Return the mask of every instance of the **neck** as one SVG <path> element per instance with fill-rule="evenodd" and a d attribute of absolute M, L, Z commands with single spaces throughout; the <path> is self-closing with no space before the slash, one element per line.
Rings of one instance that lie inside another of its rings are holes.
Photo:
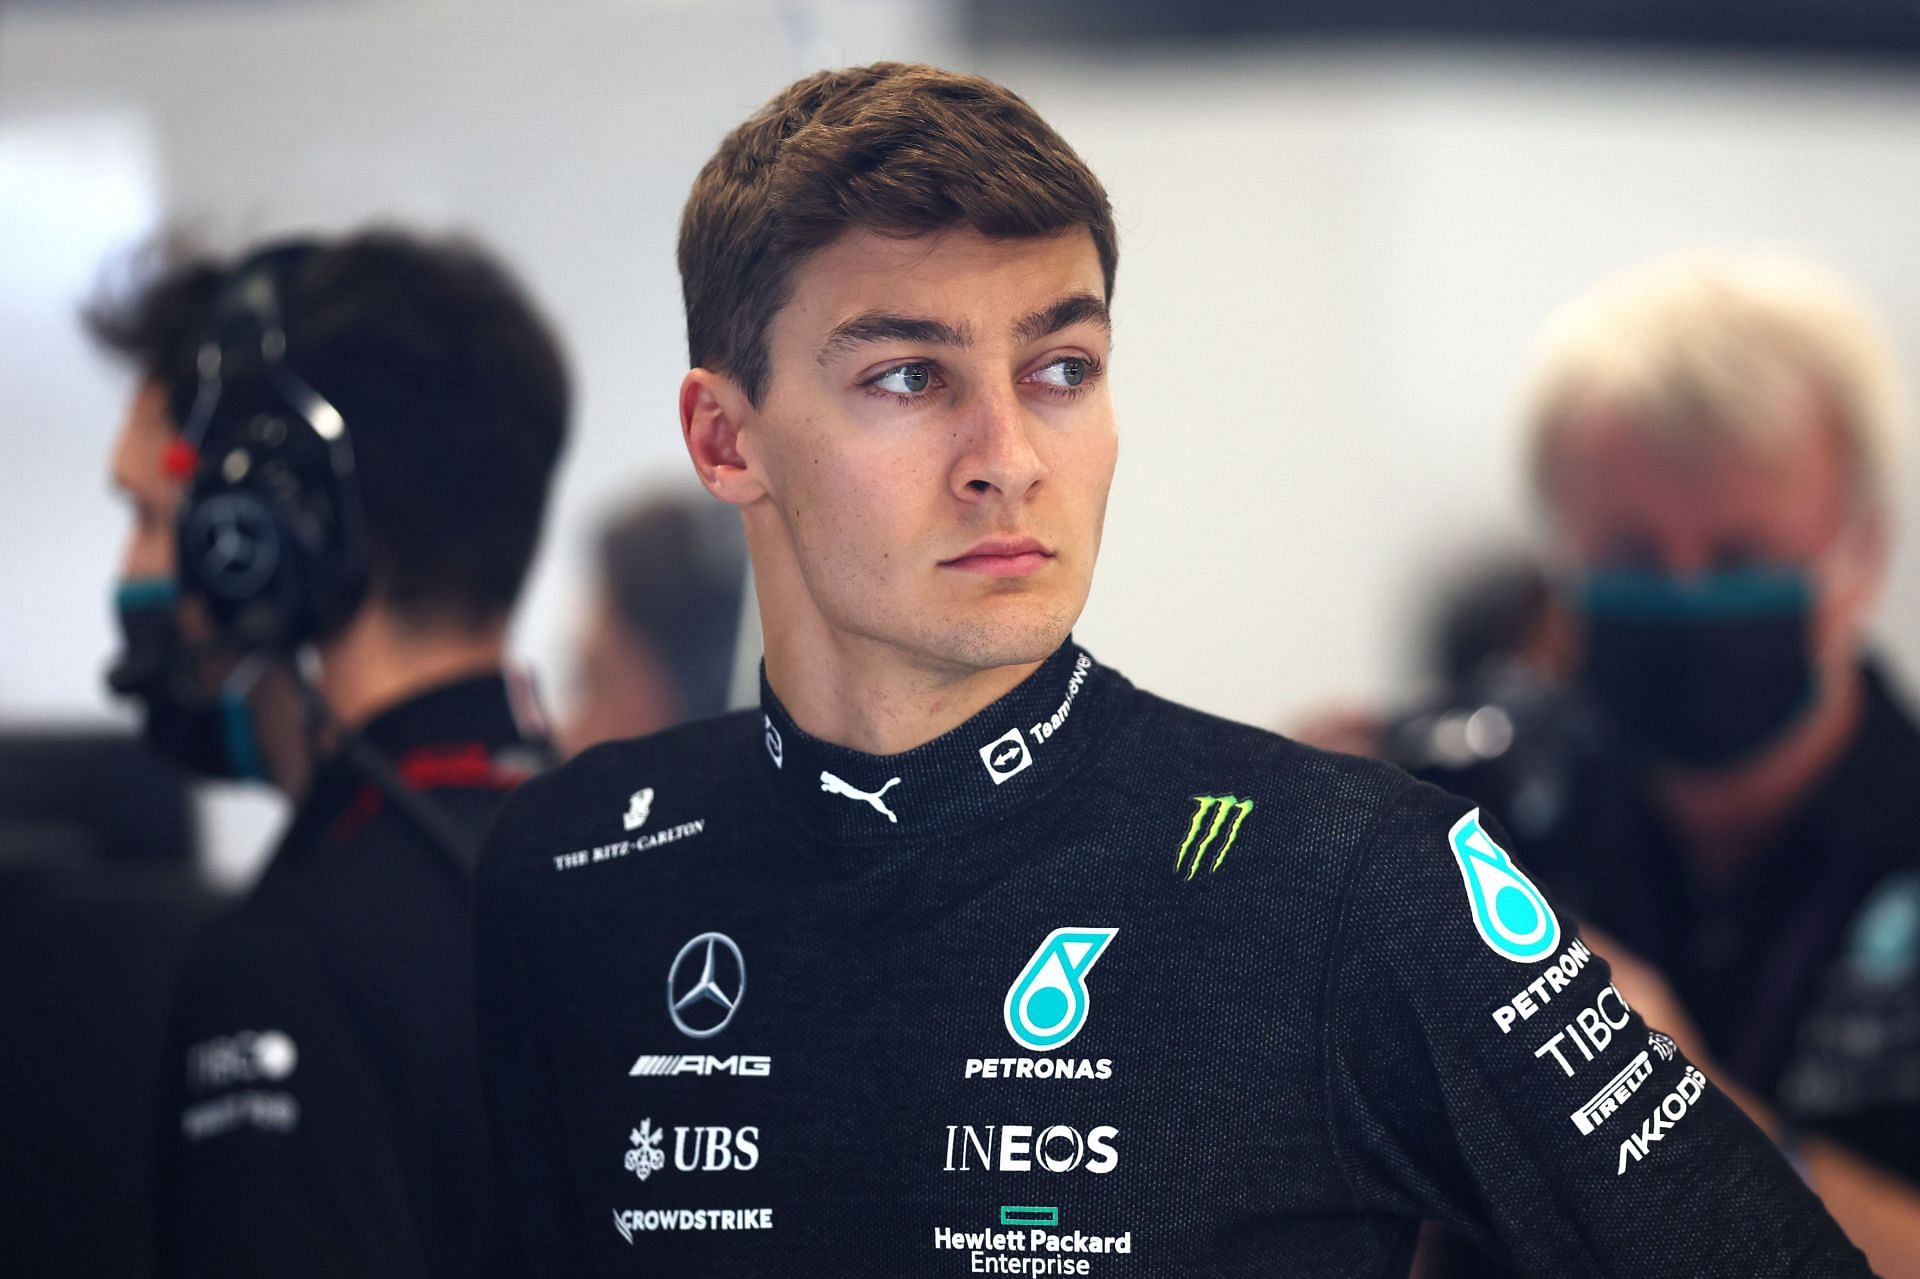
<path fill-rule="evenodd" d="M 335 638 L 320 646 L 316 691 L 327 708 L 335 734 L 358 729 L 380 713 L 438 685 L 499 670 L 504 659 L 505 620 L 478 631 L 408 624 L 377 605 L 368 605 Z M 267 774 L 276 787 L 298 801 L 311 784 L 316 764 L 309 740 L 305 707 L 292 668 L 278 662 L 265 673 L 251 698 Z M 322 757 L 334 747 L 332 738 L 319 743 Z"/>
<path fill-rule="evenodd" d="M 1778 830 L 1784 820 L 1801 805 L 1848 746 L 1858 728 L 1864 706 L 1864 690 L 1858 666 L 1850 666 L 1832 678 L 1827 695 L 1805 723 L 1765 755 L 1736 769 L 1706 774 L 1670 771 L 1656 778 L 1655 801 L 1678 830 L 1682 848 L 1700 879 L 1720 886 L 1733 881 Z"/>
<path fill-rule="evenodd" d="M 499 670 L 504 660 L 505 619 L 479 630 L 411 624 L 378 607 L 364 608 L 339 636 L 321 647 L 317 689 L 341 730 L 356 730 L 385 710 L 442 684 Z"/>
<path fill-rule="evenodd" d="M 910 750 L 947 733 L 1011 691 L 1041 665 L 1044 659 L 977 670 L 918 658 L 884 642 L 830 631 L 817 614 L 804 614 L 812 624 L 775 624 L 778 614 L 761 591 L 767 680 L 794 723 L 810 736 L 835 745 L 873 755 L 890 755 Z"/>

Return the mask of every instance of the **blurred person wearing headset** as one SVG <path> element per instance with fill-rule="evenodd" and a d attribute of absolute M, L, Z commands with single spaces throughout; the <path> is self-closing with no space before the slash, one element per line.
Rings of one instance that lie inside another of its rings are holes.
<path fill-rule="evenodd" d="M 147 742 L 202 777 L 259 779 L 294 799 L 294 817 L 251 894 L 195 940 L 170 1015 L 158 1168 L 156 1258 L 163 1276 L 470 1274 L 488 1250 L 490 1177 L 473 1048 L 470 895 L 473 848 L 504 795 L 543 760 L 543 736 L 523 691 L 501 672 L 506 626 L 534 552 L 568 416 L 568 379 L 556 340 L 508 273 L 475 246 L 379 230 L 341 238 L 271 243 L 231 263 L 171 251 L 127 289 L 105 292 L 87 316 L 97 338 L 133 364 L 140 379 L 113 452 L 112 477 L 135 511 L 118 590 L 125 646 L 110 683 L 142 705 Z"/>
<path fill-rule="evenodd" d="M 483 1069 L 523 1274 L 1176 1274 L 1330 1276 L 1404 1274 L 1421 1217 L 1443 1217 L 1536 1274 L 1865 1276 L 1866 1264 L 1758 1129 L 1620 998 L 1606 967 L 1514 861 L 1490 815 L 1381 763 L 1328 754 L 1152 697 L 1071 638 L 1091 586 L 1119 442 L 1109 376 L 1118 249 L 1113 210 L 1097 177 L 1030 105 L 997 83 L 932 67 L 886 63 L 816 73 L 789 86 L 722 140 L 692 186 L 678 243 L 692 366 L 679 388 L 680 427 L 700 481 L 743 517 L 765 640 L 759 708 L 587 751 L 511 800 L 483 854 L 476 907 Z M 1244 359 L 1194 375 L 1196 464 L 1207 464 L 1205 397 L 1244 393 Z M 1568 1023 L 1582 1036 L 1577 1079 L 1534 1051 Z"/>
<path fill-rule="evenodd" d="M 719 715 L 727 709 L 744 601 L 747 558 L 739 521 L 730 510 L 703 497 L 663 496 L 645 497 L 623 508 L 603 525 L 597 541 L 596 578 L 584 625 L 577 642 L 570 707 L 556 733 L 557 745 L 568 758 L 600 742 L 650 734 L 686 721 Z"/>
<path fill-rule="evenodd" d="M 1613 734 L 1612 766 L 1591 768 L 1576 784 L 1554 829 L 1528 845 L 1534 867 L 1584 920 L 1618 940 L 1620 988 L 1637 1007 L 1667 1009 L 1666 1027 L 1769 1127 L 1843 1226 L 1886 1276 L 1920 1274 L 1920 729 L 1867 634 L 1887 573 L 1906 403 L 1894 359 L 1865 301 L 1826 269 L 1781 254 L 1696 252 L 1656 261 L 1607 282 L 1563 311 L 1544 337 L 1525 407 L 1532 481 L 1546 521 L 1547 551 L 1574 636 L 1576 680 Z"/>

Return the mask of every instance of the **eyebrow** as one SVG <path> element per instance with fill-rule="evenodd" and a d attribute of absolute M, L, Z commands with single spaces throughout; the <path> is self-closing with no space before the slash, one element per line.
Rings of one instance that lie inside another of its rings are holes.
<path fill-rule="evenodd" d="M 874 343 L 889 342 L 966 347 L 973 341 L 969 332 L 937 319 L 884 312 L 867 312 L 836 325 L 820 348 L 816 359 L 822 364 L 855 347 Z"/>
<path fill-rule="evenodd" d="M 1013 329 L 1018 342 L 1027 343 L 1060 331 L 1075 324 L 1085 322 L 1092 323 L 1111 334 L 1111 322 L 1108 307 L 1102 299 L 1090 293 L 1076 293 L 1065 297 L 1023 318 Z"/>
<path fill-rule="evenodd" d="M 834 327 L 818 351 L 817 359 L 822 365 L 857 346 L 886 342 L 967 347 L 972 344 L 971 330 L 936 319 L 875 311 L 856 316 Z M 1017 342 L 1029 343 L 1079 323 L 1090 322 L 1111 333 L 1111 320 L 1106 302 L 1091 293 L 1073 293 L 1023 317 L 1012 329 Z"/>

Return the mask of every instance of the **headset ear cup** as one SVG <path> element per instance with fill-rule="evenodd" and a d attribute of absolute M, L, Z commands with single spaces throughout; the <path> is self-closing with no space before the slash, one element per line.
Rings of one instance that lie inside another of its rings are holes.
<path fill-rule="evenodd" d="M 243 491 L 217 494 L 191 507 L 181 529 L 183 563 L 192 564 L 188 575 L 199 592 L 222 611 L 241 607 L 264 594 L 279 571 L 283 557 L 282 540 L 272 515 L 255 495 Z"/>
<path fill-rule="evenodd" d="M 292 549 L 282 524 L 261 493 L 245 487 L 233 486 L 204 475 L 197 478 L 177 524 L 178 572 L 182 593 L 201 599 L 216 633 L 246 647 L 284 647 L 296 642 L 284 604 L 294 582 L 289 559 Z"/>
<path fill-rule="evenodd" d="M 344 418 L 289 364 L 281 301 L 315 246 L 298 242 L 266 249 L 233 269 L 220 291 L 192 376 L 179 376 L 171 387 L 171 408 L 199 462 L 176 528 L 182 591 L 202 598 L 220 638 L 243 647 L 287 652 L 335 633 L 348 622 L 366 595 L 369 559 L 353 449 Z"/>
<path fill-rule="evenodd" d="M 369 575 L 358 513 L 346 505 L 355 499 L 351 474 L 341 478 L 329 464 L 325 445 L 278 414 L 256 414 L 229 448 L 202 460 L 176 527 L 182 592 L 203 598 L 214 626 L 223 637 L 247 647 L 263 647 L 285 652 L 333 634 L 348 621 L 364 599 Z"/>

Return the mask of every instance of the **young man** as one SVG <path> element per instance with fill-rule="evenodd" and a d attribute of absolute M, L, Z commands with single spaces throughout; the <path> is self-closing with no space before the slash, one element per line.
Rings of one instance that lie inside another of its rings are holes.
<path fill-rule="evenodd" d="M 1509 858 L 1497 828 L 1463 803 L 1392 771 L 1179 708 L 1135 689 L 1067 638 L 1088 593 L 1117 446 L 1106 379 L 1116 250 L 1110 206 L 1095 177 L 1026 104 L 993 83 L 922 67 L 879 65 L 804 79 L 732 134 L 697 179 L 679 245 L 693 362 L 679 405 L 695 469 L 745 520 L 766 637 L 762 709 L 587 753 L 513 802 L 489 843 L 479 898 L 483 1063 L 525 1269 L 544 1274 L 1404 1274 L 1420 1218 L 1446 1219 L 1535 1274 L 1865 1275 L 1865 1265 L 1763 1135 L 1619 998 L 1599 960 Z"/>
<path fill-rule="evenodd" d="M 482 254 L 465 246 L 380 233 L 267 247 L 234 265 L 187 261 L 90 317 L 103 341 L 135 362 L 142 379 L 114 450 L 113 474 L 138 516 L 124 556 L 121 607 L 128 643 L 112 682 L 144 703 L 148 741 L 205 776 L 268 778 L 297 802 L 292 823 L 251 895 L 197 940 L 178 989 L 169 1032 L 157 1199 L 158 1272 L 183 1276 L 468 1274 L 487 1254 L 491 1175 L 472 1040 L 471 857 L 485 823 L 539 756 L 539 742 L 514 712 L 500 668 L 506 624 L 536 543 L 551 474 L 564 439 L 569 391 L 557 345 L 512 281 Z"/>

